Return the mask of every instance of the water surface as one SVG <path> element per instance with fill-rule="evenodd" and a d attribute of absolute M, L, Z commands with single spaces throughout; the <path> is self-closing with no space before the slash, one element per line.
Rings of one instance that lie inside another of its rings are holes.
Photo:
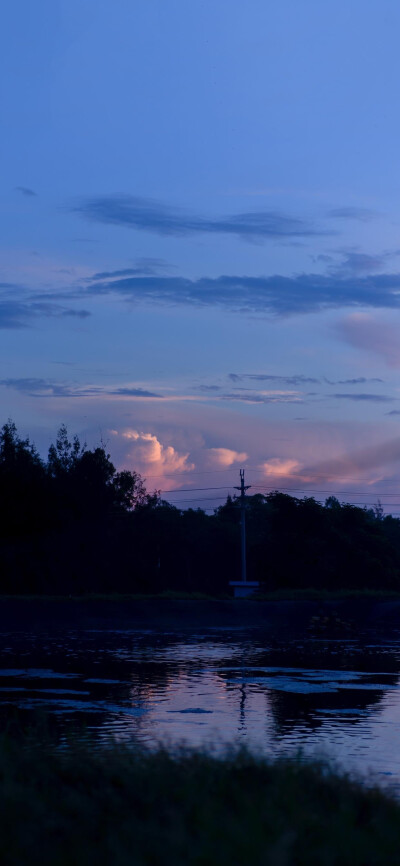
<path fill-rule="evenodd" d="M 68 738 L 90 735 L 94 743 L 122 742 L 141 743 L 151 747 L 163 742 L 172 747 L 183 742 L 193 747 L 204 746 L 219 751 L 228 745 L 244 744 L 268 754 L 292 754 L 301 750 L 304 755 L 326 755 L 343 767 L 363 773 L 371 770 L 376 778 L 400 786 L 400 639 L 372 642 L 350 639 L 307 638 L 281 641 L 272 640 L 259 629 L 210 629 L 197 632 L 65 628 L 58 631 L 1 632 L 0 711 L 3 724 L 16 716 L 26 722 L 45 715 L 63 742 Z"/>

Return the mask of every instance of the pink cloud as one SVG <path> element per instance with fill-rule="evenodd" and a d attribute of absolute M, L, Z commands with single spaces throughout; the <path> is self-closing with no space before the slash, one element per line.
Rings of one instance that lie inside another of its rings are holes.
<path fill-rule="evenodd" d="M 262 470 L 265 476 L 269 479 L 289 479 L 295 473 L 299 473 L 301 469 L 301 464 L 296 459 L 284 458 L 272 458 L 262 464 Z"/>
<path fill-rule="evenodd" d="M 304 476 L 308 473 L 311 477 L 323 480 L 343 483 L 347 479 L 353 481 L 359 477 L 362 484 L 370 486 L 392 475 L 394 466 L 400 463 L 400 438 L 358 450 L 352 450 L 347 453 L 332 459 L 323 460 L 319 463 L 304 469 Z"/>
<path fill-rule="evenodd" d="M 125 461 L 129 463 L 142 474 L 152 476 L 156 479 L 156 486 L 162 483 L 163 487 L 171 489 L 180 484 L 167 477 L 171 474 L 190 472 L 195 469 L 195 464 L 189 461 L 189 453 L 180 453 L 171 445 L 164 445 L 156 435 L 149 432 L 142 432 L 132 429 L 128 429 L 119 434 L 113 431 L 113 435 L 119 435 L 125 440 L 129 442 L 129 448 Z"/>
<path fill-rule="evenodd" d="M 333 457 L 323 457 L 317 462 L 310 462 L 306 465 L 295 459 L 287 458 L 274 458 L 262 463 L 262 470 L 265 476 L 274 484 L 291 487 L 295 490 L 302 487 L 306 493 L 308 488 L 318 490 L 317 485 L 339 490 L 347 487 L 351 489 L 363 487 L 367 489 L 376 484 L 392 480 L 396 464 L 400 465 L 400 438 L 391 441 L 356 450 L 352 449 L 346 453 Z"/>
<path fill-rule="evenodd" d="M 207 456 L 210 466 L 229 467 L 236 463 L 244 463 L 248 460 L 248 456 L 246 452 L 238 452 L 228 448 L 221 447 L 219 448 L 211 448 L 207 450 Z"/>
<path fill-rule="evenodd" d="M 392 323 L 378 320 L 368 313 L 356 312 L 348 315 L 336 324 L 336 330 L 345 341 L 355 348 L 364 350 L 379 355 L 389 367 L 400 368 L 400 329 Z"/>

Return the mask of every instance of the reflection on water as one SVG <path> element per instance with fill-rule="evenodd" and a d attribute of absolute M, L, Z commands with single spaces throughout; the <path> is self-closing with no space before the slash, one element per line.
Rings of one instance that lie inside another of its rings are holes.
<path fill-rule="evenodd" d="M 347 768 L 371 770 L 381 778 L 388 776 L 400 787 L 400 755 L 397 748 L 400 734 L 400 640 L 371 645 L 347 640 L 308 640 L 272 644 L 259 632 L 217 632 L 187 634 L 129 631 L 92 630 L 34 634 L 6 633 L 1 634 L 0 711 L 3 725 L 11 714 L 30 721 L 40 710 L 48 715 L 62 739 L 85 729 L 100 743 L 140 741 L 150 747 L 161 742 L 171 745 L 184 741 L 191 746 L 207 745 L 217 751 L 227 745 L 243 743 L 269 754 L 293 753 L 301 749 L 304 754 L 325 754 Z"/>

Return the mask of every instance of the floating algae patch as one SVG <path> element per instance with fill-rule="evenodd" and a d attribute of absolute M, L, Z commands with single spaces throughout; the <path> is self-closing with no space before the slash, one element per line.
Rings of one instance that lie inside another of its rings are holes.
<path fill-rule="evenodd" d="M 212 714 L 213 712 L 212 710 L 208 710 L 201 708 L 185 708 L 183 709 L 172 710 L 168 710 L 166 711 L 170 713 L 191 714 Z"/>
<path fill-rule="evenodd" d="M 135 717 L 143 716 L 149 712 L 148 708 L 125 706 L 102 702 L 61 699 L 55 695 L 53 699 L 49 695 L 48 699 L 34 698 L 23 700 L 18 703 L 18 708 L 24 710 L 35 709 L 50 706 L 53 714 L 61 714 L 70 712 L 97 713 L 103 713 L 117 715 L 123 715 Z"/>
<path fill-rule="evenodd" d="M 225 682 L 259 685 L 277 691 L 284 691 L 302 694 L 321 693 L 335 693 L 342 689 L 373 690 L 384 691 L 399 687 L 392 684 L 377 682 L 365 682 L 378 674 L 367 671 L 321 670 L 301 668 L 264 667 L 260 669 L 253 667 L 231 667 L 222 669 L 218 673 L 241 673 L 242 676 L 227 677 Z M 379 673 L 379 678 L 387 676 L 394 677 L 389 673 Z"/>
<path fill-rule="evenodd" d="M 56 672 L 53 670 L 47 669 L 25 668 L 19 668 L 17 669 L 0 669 L 0 677 L 23 677 L 32 679 L 36 678 L 51 679 L 78 678 L 78 674 L 67 672 Z"/>
<path fill-rule="evenodd" d="M 336 715 L 345 716 L 366 716 L 368 711 L 364 709 L 350 708 L 316 708 L 315 713 L 318 713 L 322 715 L 329 715 L 338 716 Z"/>
<path fill-rule="evenodd" d="M 379 683 L 341 683 L 340 686 L 341 689 L 346 689 L 369 690 L 376 690 L 380 691 L 383 690 L 391 690 L 400 688 L 398 685 L 394 685 Z"/>
<path fill-rule="evenodd" d="M 232 678 L 227 680 L 228 683 L 262 685 L 271 690 L 282 691 L 305 694 L 318 693 L 334 693 L 338 691 L 338 684 L 334 683 L 319 683 L 304 681 L 287 677 L 277 677 L 272 678 L 264 677 L 246 677 L 234 679 Z"/>
<path fill-rule="evenodd" d="M 90 691 L 67 689 L 36 688 L 33 688 L 29 690 L 39 694 L 67 695 L 80 695 L 85 696 L 90 694 Z"/>

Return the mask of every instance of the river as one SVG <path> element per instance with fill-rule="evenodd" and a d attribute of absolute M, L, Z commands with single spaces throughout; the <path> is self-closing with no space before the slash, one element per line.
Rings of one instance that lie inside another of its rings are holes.
<path fill-rule="evenodd" d="M 400 788 L 400 635 L 373 637 L 369 634 L 338 636 L 305 633 L 280 637 L 261 627 L 161 628 L 114 628 L 93 623 L 88 627 L 68 623 L 7 628 L 3 619 L 0 636 L 0 717 L 3 728 L 10 722 L 37 724 L 45 719 L 62 744 L 74 738 L 89 738 L 94 748 L 115 741 L 132 745 L 206 747 L 219 753 L 229 746 L 243 745 L 269 755 L 301 753 L 306 756 L 325 756 L 338 765 Z"/>

